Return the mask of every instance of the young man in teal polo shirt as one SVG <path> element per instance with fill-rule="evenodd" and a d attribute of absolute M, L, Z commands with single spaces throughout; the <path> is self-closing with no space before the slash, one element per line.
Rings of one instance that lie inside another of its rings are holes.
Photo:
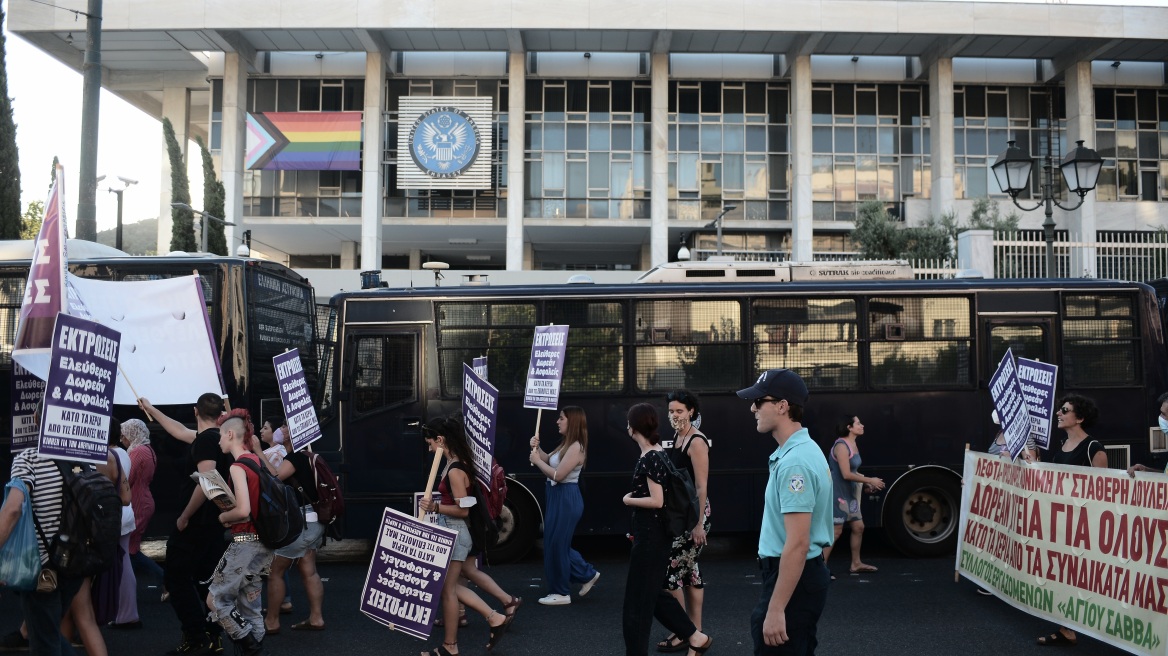
<path fill-rule="evenodd" d="M 786 654 L 810 655 L 815 653 L 817 622 L 825 606 L 830 575 L 823 561 L 822 550 L 832 544 L 833 533 L 831 499 L 832 483 L 826 458 L 801 423 L 803 408 L 809 395 L 806 385 L 796 373 L 787 369 L 772 369 L 763 373 L 752 387 L 737 392 L 738 396 L 750 401 L 759 433 L 769 433 L 779 445 L 768 461 L 769 476 L 759 542 L 759 561 L 764 577 L 762 593 L 750 620 L 755 656 Z"/>

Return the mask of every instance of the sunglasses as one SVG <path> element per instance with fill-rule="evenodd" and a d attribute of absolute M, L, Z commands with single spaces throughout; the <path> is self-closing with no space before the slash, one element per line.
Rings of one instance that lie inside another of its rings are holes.
<path fill-rule="evenodd" d="M 1068 406 L 1064 406 L 1056 410 L 1056 413 L 1061 414 L 1070 414 L 1074 412 L 1073 408 Z"/>
<path fill-rule="evenodd" d="M 770 402 L 774 403 L 778 403 L 784 400 L 783 399 L 765 398 L 760 398 L 752 401 L 752 406 L 760 408 L 766 403 Z"/>

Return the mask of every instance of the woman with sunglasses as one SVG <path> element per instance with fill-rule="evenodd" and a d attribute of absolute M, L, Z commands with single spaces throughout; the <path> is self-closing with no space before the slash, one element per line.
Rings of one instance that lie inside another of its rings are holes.
<path fill-rule="evenodd" d="M 1059 449 L 1054 449 L 1049 460 L 1052 464 L 1106 468 L 1108 463 L 1104 447 L 1098 440 L 1091 439 L 1086 430 L 1094 426 L 1099 414 L 1095 403 L 1089 398 L 1076 394 L 1069 394 L 1057 401 L 1056 414 L 1058 427 L 1067 433 Z M 1040 646 L 1077 645 L 1077 635 L 1069 628 L 1060 625 L 1052 634 L 1040 636 L 1037 641 Z"/>
<path fill-rule="evenodd" d="M 704 654 L 712 643 L 712 638 L 696 628 L 677 600 L 663 588 L 673 538 L 665 524 L 664 503 L 664 487 L 668 481 L 667 456 L 662 452 L 658 430 L 658 412 L 651 404 L 641 403 L 631 407 L 627 415 L 627 432 L 641 453 L 633 471 L 632 490 L 623 499 L 624 504 L 632 508 L 632 548 L 624 597 L 622 624 L 626 656 L 647 656 L 652 620 L 656 619 L 689 647 L 690 656 Z"/>
<path fill-rule="evenodd" d="M 466 497 L 474 497 L 471 486 L 476 477 L 474 461 L 460 418 L 437 418 L 430 421 L 422 430 L 429 451 L 434 452 L 438 448 L 443 449 L 447 462 L 438 488 L 440 501 L 424 500 L 419 503 L 422 511 L 438 513 L 438 524 L 458 532 L 442 594 L 442 608 L 445 619 L 443 644 L 421 656 L 456 656 L 459 652 L 457 639 L 459 604 L 478 612 L 488 621 L 490 635 L 487 650 L 493 649 L 511 623 L 522 600 L 507 593 L 488 575 L 477 568 L 475 564 L 473 541 L 467 521 L 470 507 L 463 507 L 461 501 Z M 503 603 L 504 613 L 495 611 L 467 586 L 457 584 L 461 575 Z"/>

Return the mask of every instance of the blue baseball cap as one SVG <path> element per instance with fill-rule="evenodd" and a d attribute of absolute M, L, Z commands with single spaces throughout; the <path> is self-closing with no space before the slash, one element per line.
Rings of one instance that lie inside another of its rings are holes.
<path fill-rule="evenodd" d="M 809 397 L 809 392 L 807 386 L 799 375 L 790 369 L 770 369 L 761 374 L 753 386 L 738 391 L 737 394 L 740 398 L 752 401 L 769 396 L 776 399 L 784 399 L 793 404 L 804 405 Z"/>

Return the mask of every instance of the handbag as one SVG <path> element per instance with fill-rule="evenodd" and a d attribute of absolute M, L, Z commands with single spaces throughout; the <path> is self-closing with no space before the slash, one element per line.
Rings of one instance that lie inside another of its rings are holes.
<path fill-rule="evenodd" d="M 36 589 L 39 576 L 41 572 L 41 565 L 30 495 L 25 482 L 17 477 L 5 485 L 5 501 L 13 489 L 20 490 L 23 496 L 21 515 L 0 551 L 0 586 L 21 591 L 32 591 Z"/>

